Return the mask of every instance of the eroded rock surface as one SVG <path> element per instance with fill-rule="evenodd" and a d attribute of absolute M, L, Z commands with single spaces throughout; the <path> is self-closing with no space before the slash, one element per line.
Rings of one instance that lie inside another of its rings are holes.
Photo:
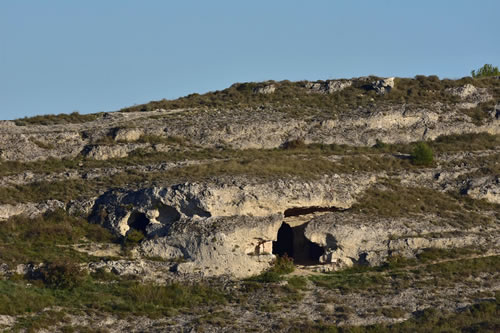
<path fill-rule="evenodd" d="M 0 157 L 5 160 L 29 161 L 51 157 L 58 158 L 72 158 L 80 155 L 99 160 L 125 157 L 137 150 L 154 151 L 157 144 L 146 139 L 166 140 L 170 137 L 182 138 L 192 144 L 207 147 L 227 146 L 235 149 L 276 148 L 291 140 L 301 138 L 307 143 L 346 144 L 360 146 L 371 146 L 378 140 L 388 143 L 405 143 L 415 141 L 433 139 L 441 135 L 486 132 L 493 134 L 500 134 L 500 120 L 494 107 L 490 109 L 491 116 L 479 123 L 463 113 L 460 109 L 469 109 L 494 98 L 486 88 L 479 88 L 468 84 L 462 87 L 447 89 L 448 94 L 457 96 L 461 99 L 461 103 L 449 104 L 429 101 L 421 105 L 407 105 L 403 103 L 373 103 L 360 106 L 325 117 L 292 116 L 278 107 L 264 105 L 254 108 L 204 110 L 196 108 L 170 110 L 158 109 L 154 111 L 104 113 L 95 120 L 80 124 L 15 126 L 10 122 L 5 122 L 0 131 Z M 365 90 L 360 89 L 360 94 L 373 89 L 380 96 L 389 94 L 396 84 L 394 78 L 381 79 L 373 82 L 361 78 L 349 80 L 333 80 L 304 83 L 304 90 L 328 94 L 336 94 L 358 82 L 364 82 Z M 274 83 L 255 88 L 258 94 L 271 95 L 280 88 Z"/>

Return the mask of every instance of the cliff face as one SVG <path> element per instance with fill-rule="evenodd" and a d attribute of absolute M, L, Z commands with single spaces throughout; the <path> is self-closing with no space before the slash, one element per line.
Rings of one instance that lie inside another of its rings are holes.
<path fill-rule="evenodd" d="M 387 98 L 397 87 L 392 79 L 392 92 L 389 85 L 375 82 L 367 87 L 365 78 L 347 82 L 355 82 L 360 88 L 347 87 L 337 90 L 322 90 L 313 83 L 296 86 L 294 92 L 303 98 L 313 95 L 317 99 L 294 102 L 290 96 L 284 95 L 280 101 L 252 99 L 256 92 L 245 97 L 249 102 L 240 106 L 236 104 L 228 108 L 203 106 L 169 110 L 159 108 L 153 111 L 104 113 L 87 122 L 49 125 L 36 125 L 44 121 L 26 126 L 16 126 L 15 122 L 7 121 L 0 123 L 0 157 L 5 160 L 28 161 L 50 158 L 72 158 L 81 155 L 91 159 L 102 160 L 126 157 L 134 151 L 168 151 L 169 139 L 175 138 L 200 147 L 213 148 L 222 146 L 235 149 L 265 149 L 278 148 L 293 140 L 300 139 L 306 143 L 343 144 L 358 146 L 373 146 L 377 140 L 387 143 L 405 143 L 423 140 L 433 140 L 439 136 L 445 135 L 486 132 L 492 134 L 499 134 L 500 122 L 500 107 L 495 96 L 498 83 L 490 88 L 477 88 L 469 83 L 451 88 L 444 84 L 432 90 L 422 88 L 416 93 L 429 95 L 417 103 L 403 97 L 399 100 Z M 344 98 L 356 98 L 359 102 L 337 103 L 335 97 L 347 89 L 353 89 L 347 97 L 339 96 L 345 102 Z M 388 87 L 383 94 L 376 84 Z M 275 91 L 265 95 L 278 94 L 280 87 L 275 87 Z M 321 106 L 322 98 L 328 102 Z M 328 85 L 339 81 L 329 81 Z M 26 124 L 19 119 L 18 124 Z"/>
<path fill-rule="evenodd" d="M 236 84 L 223 91 L 186 97 L 175 101 L 159 101 L 115 112 L 92 115 L 50 116 L 0 122 L 0 239 L 7 239 L 0 249 L 0 274 L 33 273 L 57 253 L 80 260 L 81 267 L 96 274 L 104 270 L 122 276 L 137 275 L 144 281 L 196 280 L 215 277 L 248 278 L 272 268 L 277 257 L 290 256 L 302 275 L 312 274 L 311 283 L 324 287 L 329 275 L 319 272 L 334 272 L 347 267 L 391 267 L 395 260 L 418 260 L 430 250 L 439 253 L 473 253 L 474 258 L 496 258 L 500 249 L 500 82 L 499 78 L 449 80 L 421 77 L 413 79 L 363 77 L 349 80 Z M 24 218 L 42 225 L 36 235 L 52 232 L 58 247 L 40 246 L 35 259 L 16 246 L 9 235 L 14 234 L 31 246 L 38 246 L 23 229 L 30 225 Z M 381 322 L 368 311 L 367 295 L 343 295 L 336 297 L 366 310 L 352 321 L 339 319 L 342 323 L 361 324 Z M 397 303 L 408 311 L 417 311 L 416 304 L 426 298 L 412 287 L 406 290 L 413 303 Z M 423 140 L 433 155 L 432 161 L 420 161 L 414 147 Z M 447 293 L 465 296 L 464 305 L 473 302 L 469 286 L 458 286 Z M 497 289 L 493 275 L 483 274 L 475 277 Z M 397 298 L 376 298 L 385 307 Z M 454 308 L 450 301 L 442 307 Z"/>
<path fill-rule="evenodd" d="M 226 273 L 241 276 L 252 275 L 264 269 L 272 261 L 273 245 L 277 248 L 278 230 L 287 210 L 301 208 L 318 211 L 329 209 L 346 210 L 356 203 L 362 206 L 365 190 L 391 178 L 408 186 L 429 188 L 438 193 L 458 192 L 466 196 L 499 204 L 498 165 L 498 136 L 500 132 L 499 80 L 477 81 L 478 86 L 458 81 L 359 78 L 347 80 L 290 83 L 286 82 L 234 86 L 218 94 L 228 94 L 242 106 L 235 109 L 232 105 L 193 107 L 189 97 L 181 101 L 181 109 L 146 111 L 155 106 L 168 107 L 168 102 L 156 102 L 120 112 L 99 114 L 61 124 L 57 117 L 5 121 L 0 124 L 0 151 L 5 167 L 1 184 L 7 189 L 17 185 L 18 202 L 7 194 L 0 208 L 0 218 L 5 219 L 22 213 L 32 216 L 59 208 L 90 215 L 91 220 L 105 226 L 121 238 L 137 227 L 151 240 L 144 241 L 139 248 L 142 254 L 170 259 L 182 257 L 192 263 L 181 265 L 197 270 L 207 267 L 219 267 L 204 272 L 209 275 Z M 379 265 L 387 256 L 400 248 L 390 237 L 434 233 L 462 230 L 436 227 L 431 223 L 418 230 L 410 215 L 381 221 L 375 216 L 367 217 L 373 220 L 351 230 L 350 220 L 361 221 L 363 215 L 332 213 L 319 219 L 305 214 L 294 227 L 302 226 L 297 237 L 321 246 L 322 255 L 314 261 L 340 266 L 363 261 Z M 437 164 L 426 168 L 413 166 L 404 151 L 410 152 L 411 142 L 449 138 L 468 143 L 489 134 L 477 148 L 440 148 L 438 140 L 435 145 L 444 152 L 436 157 Z M 64 196 L 61 189 L 36 195 L 34 202 L 22 193 L 42 184 L 60 184 L 63 188 L 66 181 L 76 182 L 76 187 L 85 189 Z M 445 241 L 419 246 L 465 246 L 464 241 L 455 242 L 445 237 Z M 485 172 L 482 163 L 473 163 L 467 154 L 474 154 L 494 168 Z M 422 211 L 418 220 L 433 219 L 428 212 Z M 240 262 L 249 267 L 246 271 L 227 262 Z M 402 251 L 407 254 L 418 252 L 418 245 Z M 210 243 L 211 238 L 220 239 L 219 248 Z M 188 226 L 212 226 L 208 229 L 192 229 Z M 484 240 L 482 234 L 465 243 Z M 406 228 L 399 227 L 400 223 L 413 225 Z M 289 94 L 295 94 L 296 106 Z M 445 218 L 443 224 L 454 224 Z M 480 212 L 487 217 L 491 211 Z"/>

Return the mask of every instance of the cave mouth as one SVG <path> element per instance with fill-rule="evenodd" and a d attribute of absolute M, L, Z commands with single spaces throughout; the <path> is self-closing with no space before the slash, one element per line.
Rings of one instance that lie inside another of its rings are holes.
<path fill-rule="evenodd" d="M 141 232 L 145 235 L 147 234 L 147 227 L 150 222 L 151 221 L 147 218 L 146 214 L 138 212 L 133 212 L 130 216 L 127 223 L 131 229 L 137 230 Z"/>
<path fill-rule="evenodd" d="M 295 264 L 304 265 L 315 265 L 320 264 L 319 259 L 325 253 L 324 248 L 306 238 L 304 233 L 307 223 L 294 227 L 293 227 L 284 221 L 278 231 L 277 240 L 273 242 L 272 253 L 278 256 L 283 256 L 287 255 L 288 257 L 292 258 Z"/>

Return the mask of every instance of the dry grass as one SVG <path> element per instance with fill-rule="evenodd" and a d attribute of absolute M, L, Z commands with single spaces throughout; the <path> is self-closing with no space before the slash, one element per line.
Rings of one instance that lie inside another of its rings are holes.
<path fill-rule="evenodd" d="M 365 193 L 352 208 L 354 211 L 371 216 L 394 217 L 407 217 L 412 216 L 416 217 L 426 215 L 434 215 L 438 217 L 433 223 L 447 223 L 457 226 L 472 226 L 480 224 L 488 224 L 493 222 L 493 218 L 477 213 L 477 211 L 500 211 L 500 205 L 491 203 L 481 200 L 474 200 L 464 196 L 447 194 L 430 189 L 418 187 L 405 187 L 394 183 L 388 182 L 383 186 L 378 185 L 366 191 Z"/>

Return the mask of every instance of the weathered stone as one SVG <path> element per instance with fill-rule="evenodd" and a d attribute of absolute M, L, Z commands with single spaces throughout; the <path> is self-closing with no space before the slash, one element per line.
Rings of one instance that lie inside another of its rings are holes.
<path fill-rule="evenodd" d="M 348 80 L 328 80 L 330 81 L 306 82 L 305 87 L 313 92 L 322 93 L 326 93 L 330 94 L 341 91 L 346 88 L 352 86 L 352 81 Z"/>
<path fill-rule="evenodd" d="M 465 191 L 471 197 L 475 199 L 484 199 L 490 202 L 500 204 L 500 176 L 497 175 L 495 176 L 492 175 L 470 180 Z"/>
<path fill-rule="evenodd" d="M 144 131 L 140 129 L 136 128 L 119 128 L 114 134 L 114 140 L 120 142 L 134 142 L 138 140 L 144 133 Z"/>
<path fill-rule="evenodd" d="M 394 83 L 395 78 L 394 77 L 390 77 L 373 82 L 372 85 L 373 89 L 375 90 L 377 94 L 384 94 L 390 92 L 394 87 L 395 81 Z"/>
<path fill-rule="evenodd" d="M 271 94 L 275 92 L 276 90 L 276 86 L 273 84 L 269 84 L 271 85 L 266 85 L 262 87 L 258 87 L 254 89 L 254 93 L 263 94 Z"/>
<path fill-rule="evenodd" d="M 64 209 L 66 205 L 62 202 L 57 200 L 48 200 L 41 203 L 22 203 L 14 205 L 8 204 L 0 205 L 0 221 L 9 219 L 10 217 L 18 215 L 24 215 L 31 218 L 35 217 L 48 211 L 53 211 L 57 209 Z"/>

